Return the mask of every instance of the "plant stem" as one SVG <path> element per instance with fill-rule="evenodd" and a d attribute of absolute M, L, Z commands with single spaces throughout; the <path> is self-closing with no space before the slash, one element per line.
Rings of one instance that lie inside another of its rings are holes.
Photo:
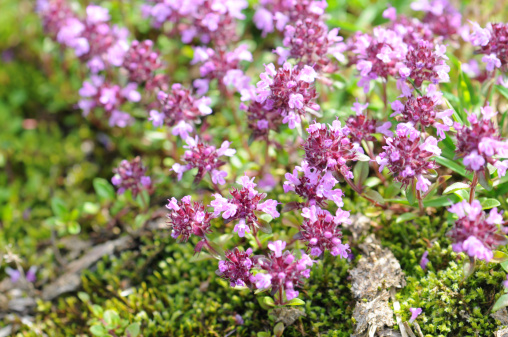
<path fill-rule="evenodd" d="M 478 183 L 478 176 L 476 170 L 474 173 L 473 179 L 471 185 L 469 200 L 470 205 L 474 199 L 476 187 Z"/>
<path fill-rule="evenodd" d="M 489 82 L 491 82 L 489 86 L 488 92 L 487 92 L 483 106 L 486 107 L 489 102 L 489 98 L 491 94 L 495 81 L 495 79 L 496 69 L 494 69 L 490 77 L 491 81 Z"/>
<path fill-rule="evenodd" d="M 424 210 L 422 198 L 421 193 L 419 190 L 416 190 L 416 194 L 418 201 L 419 208 L 420 212 L 420 215 L 424 215 Z"/>
<path fill-rule="evenodd" d="M 262 245 L 257 235 L 258 231 L 256 227 L 254 230 L 254 231 L 253 235 L 260 250 L 261 249 L 262 251 Z"/>
<path fill-rule="evenodd" d="M 384 112 L 384 117 L 386 121 L 387 119 L 387 115 L 386 113 L 388 109 L 387 92 L 387 82 L 385 81 L 383 81 L 383 94 Z"/>

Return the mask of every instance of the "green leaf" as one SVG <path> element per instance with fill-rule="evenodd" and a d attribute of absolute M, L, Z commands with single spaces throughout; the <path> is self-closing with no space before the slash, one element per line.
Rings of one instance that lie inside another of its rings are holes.
<path fill-rule="evenodd" d="M 500 202 L 496 199 L 484 198 L 480 198 L 477 200 L 479 200 L 482 207 L 482 209 L 492 209 L 490 208 L 496 207 L 500 205 Z"/>
<path fill-rule="evenodd" d="M 415 182 L 413 182 L 406 190 L 406 198 L 410 205 L 414 205 L 416 200 L 416 191 Z"/>
<path fill-rule="evenodd" d="M 495 250 L 493 253 L 493 257 L 490 261 L 490 262 L 495 263 L 502 263 L 508 261 L 508 254 L 504 252 Z"/>
<path fill-rule="evenodd" d="M 383 205 L 385 202 L 384 198 L 376 191 L 372 190 L 367 190 L 362 194 L 369 198 L 375 201 L 379 204 Z"/>
<path fill-rule="evenodd" d="M 405 213 L 397 217 L 396 222 L 397 224 L 409 221 L 410 220 L 420 217 L 416 214 L 412 213 Z"/>
<path fill-rule="evenodd" d="M 284 328 L 284 324 L 281 322 L 279 322 L 274 328 L 274 330 L 273 330 L 276 337 L 281 337 L 283 334 Z"/>
<path fill-rule="evenodd" d="M 461 200 L 455 195 L 449 195 L 447 196 L 440 197 L 426 201 L 423 202 L 425 208 L 426 207 L 442 207 L 449 206 Z"/>
<path fill-rule="evenodd" d="M 72 235 L 76 235 L 80 233 L 81 229 L 80 225 L 78 222 L 74 221 L 71 221 L 67 223 L 67 229 L 68 233 Z"/>
<path fill-rule="evenodd" d="M 505 271 L 506 272 L 508 273 L 508 261 L 503 261 L 505 262 L 501 262 L 501 264 L 500 264 Z"/>
<path fill-rule="evenodd" d="M 444 195 L 449 194 L 459 190 L 469 189 L 470 187 L 470 185 L 461 182 L 457 182 L 447 187 L 443 192 Z"/>
<path fill-rule="evenodd" d="M 364 154 L 358 153 L 355 156 L 356 160 L 362 162 L 368 162 L 372 159 L 370 157 Z"/>
<path fill-rule="evenodd" d="M 463 176 L 468 178 L 468 179 L 472 180 L 472 175 L 467 173 L 465 167 L 461 164 L 457 162 L 444 157 L 438 156 L 440 157 L 436 157 L 436 162 L 440 164 Z"/>
<path fill-rule="evenodd" d="M 90 301 L 90 296 L 85 292 L 78 292 L 78 297 L 82 302 L 87 303 Z"/>
<path fill-rule="evenodd" d="M 67 207 L 65 203 L 62 199 L 55 197 L 54 196 L 51 200 L 51 207 L 53 212 L 56 216 L 60 218 L 63 218 L 67 215 L 68 211 Z"/>
<path fill-rule="evenodd" d="M 104 336 L 108 334 L 108 331 L 104 326 L 100 325 L 94 325 L 90 328 L 90 332 L 95 336 Z"/>
<path fill-rule="evenodd" d="M 504 294 L 497 300 L 492 309 L 492 312 L 496 312 L 496 311 L 505 307 L 508 306 L 508 294 Z"/>
<path fill-rule="evenodd" d="M 138 336 L 140 331 L 140 327 L 139 323 L 131 323 L 126 329 L 126 333 L 127 337 L 136 337 Z"/>
<path fill-rule="evenodd" d="M 458 190 L 453 193 L 461 199 L 459 200 L 469 200 L 469 192 L 465 190 Z"/>
<path fill-rule="evenodd" d="M 106 310 L 104 313 L 103 318 L 105 322 L 109 327 L 114 328 L 118 327 L 118 326 L 120 323 L 120 318 L 117 312 L 113 310 Z"/>
<path fill-rule="evenodd" d="M 96 193 L 101 201 L 111 201 L 115 199 L 115 191 L 112 185 L 106 180 L 102 178 L 95 178 L 93 181 L 93 185 Z"/>
<path fill-rule="evenodd" d="M 263 297 L 262 301 L 265 305 L 273 307 L 275 306 L 274 300 L 270 297 L 268 296 L 264 296 L 266 297 Z"/>
<path fill-rule="evenodd" d="M 478 173 L 478 180 L 480 184 L 485 190 L 490 191 L 493 189 L 492 181 L 490 177 L 490 173 L 486 170 L 483 170 Z"/>
<path fill-rule="evenodd" d="M 257 337 L 271 337 L 271 333 L 269 332 L 258 332 L 257 335 Z"/>
<path fill-rule="evenodd" d="M 377 177 L 370 177 L 366 179 L 363 185 L 367 187 L 372 188 L 382 183 L 381 179 L 380 179 Z"/>
<path fill-rule="evenodd" d="M 266 221 L 262 219 L 258 219 L 258 224 L 259 228 L 263 233 L 270 234 L 272 233 L 272 229 L 270 224 Z"/>
<path fill-rule="evenodd" d="M 369 174 L 369 163 L 360 161 L 361 162 L 357 162 L 353 170 L 354 178 L 355 185 L 360 186 L 362 186 Z"/>
<path fill-rule="evenodd" d="M 98 213 L 100 209 L 100 207 L 98 204 L 90 202 L 85 202 L 82 209 L 85 214 L 87 214 L 94 215 Z"/>
<path fill-rule="evenodd" d="M 295 306 L 305 305 L 305 301 L 302 300 L 298 298 L 295 298 L 293 299 L 287 303 L 286 304 L 286 305 Z"/>
<path fill-rule="evenodd" d="M 96 304 L 94 304 L 91 309 L 92 312 L 94 316 L 98 317 L 102 317 L 103 313 L 103 311 L 102 307 Z"/>

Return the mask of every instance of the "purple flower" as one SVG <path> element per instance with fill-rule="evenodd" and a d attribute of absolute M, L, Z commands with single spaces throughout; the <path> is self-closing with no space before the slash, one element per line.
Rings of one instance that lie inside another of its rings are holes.
<path fill-rule="evenodd" d="M 456 214 L 458 218 L 453 228 L 446 234 L 454 240 L 453 248 L 455 252 L 464 252 L 479 259 L 482 259 L 488 262 L 493 256 L 492 250 L 496 247 L 500 245 L 506 244 L 507 240 L 497 225 L 503 224 L 503 219 L 497 211 L 497 208 L 492 209 L 488 217 L 482 210 L 481 204 L 478 200 L 474 200 L 470 205 L 466 200 L 453 205 L 449 209 L 449 211 Z"/>
<path fill-rule="evenodd" d="M 231 287 L 240 286 L 251 286 L 251 278 L 253 277 L 251 270 L 253 263 L 250 257 L 252 254 L 252 249 L 249 248 L 248 250 L 244 252 L 235 247 L 232 251 L 226 250 L 225 255 L 226 259 L 219 261 L 219 269 L 215 272 L 223 278 L 230 281 Z"/>
<path fill-rule="evenodd" d="M 131 189 L 134 199 L 140 191 L 149 187 L 151 183 L 151 181 L 149 177 L 145 175 L 146 173 L 146 168 L 142 165 L 140 157 L 137 157 L 130 161 L 122 160 L 119 166 L 112 171 L 116 174 L 112 177 L 112 182 L 118 189 L 118 194 L 122 194 L 126 190 Z"/>
<path fill-rule="evenodd" d="M 6 266 L 5 271 L 10 277 L 11 282 L 14 283 L 15 283 L 20 279 L 21 275 L 20 271 L 16 270 L 18 269 L 13 269 L 9 267 L 7 267 Z"/>
<path fill-rule="evenodd" d="M 425 251 L 421 258 L 420 263 L 421 268 L 424 270 L 426 269 L 426 267 L 429 262 L 428 258 L 427 257 L 429 253 L 427 252 L 429 251 Z"/>
<path fill-rule="evenodd" d="M 104 22 L 106 22 L 110 20 L 109 12 L 108 9 L 99 6 L 93 5 L 88 5 L 86 9 L 87 18 L 86 19 L 88 23 L 93 24 L 98 24 Z"/>
<path fill-rule="evenodd" d="M 282 252 L 285 248 L 286 246 L 286 242 L 280 240 L 276 240 L 278 241 L 268 243 L 268 248 L 272 251 L 274 252 L 275 257 L 280 257 L 282 256 Z"/>
<path fill-rule="evenodd" d="M 410 308 L 411 315 L 411 319 L 408 321 L 411 323 L 415 321 L 418 316 L 422 313 L 422 309 L 420 308 Z"/>
<path fill-rule="evenodd" d="M 212 232 L 210 224 L 210 220 L 214 217 L 212 213 L 208 212 L 205 208 L 202 203 L 191 202 L 191 196 L 187 196 L 178 201 L 174 198 L 168 199 L 168 203 L 166 206 L 170 212 L 168 214 L 168 223 L 172 231 L 170 235 L 174 238 L 180 238 L 180 242 L 186 242 L 191 235 L 199 236 L 206 243 L 206 235 Z M 201 251 L 202 245 L 196 246 L 197 251 Z"/>
<path fill-rule="evenodd" d="M 508 274 L 506 277 L 506 280 L 502 282 L 503 286 L 506 288 L 508 288 Z"/>

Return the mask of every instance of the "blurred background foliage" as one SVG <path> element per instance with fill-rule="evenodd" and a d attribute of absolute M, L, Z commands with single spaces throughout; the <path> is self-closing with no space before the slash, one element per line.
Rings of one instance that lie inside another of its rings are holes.
<path fill-rule="evenodd" d="M 190 175 L 177 185 L 168 171 L 173 161 L 164 155 L 176 147 L 143 118 L 145 112 L 133 107 L 131 113 L 139 118 L 133 126 L 125 129 L 110 129 L 85 119 L 75 106 L 84 76 L 83 68 L 73 55 L 45 36 L 31 0 L 2 0 L 0 8 L 0 253 L 9 245 L 21 258 L 25 270 L 34 265 L 39 267 L 37 287 L 56 277 L 62 271 L 54 249 L 62 237 L 73 235 L 97 243 L 116 238 L 125 228 L 118 228 L 118 218 L 122 218 L 125 225 L 135 229 L 138 224 L 137 213 L 117 214 L 124 203 L 135 202 L 127 196 L 116 202 L 101 178 L 109 181 L 114 167 L 123 159 L 141 155 L 157 185 L 151 204 L 153 210 L 163 206 L 169 196 L 181 197 L 193 187 Z M 93 325 L 100 325 L 106 310 L 112 310 L 129 323 L 140 322 L 144 336 L 195 335 L 220 336 L 230 332 L 235 336 L 254 336 L 257 332 L 271 331 L 275 321 L 250 293 L 231 290 L 225 282 L 215 277 L 215 263 L 209 260 L 190 262 L 193 247 L 174 243 L 163 232 L 141 239 L 138 249 L 103 259 L 94 269 L 83 274 L 83 287 L 80 293 L 62 297 L 54 302 L 39 302 L 34 326 L 24 326 L 22 336 L 36 336 L 42 331 L 51 336 L 89 335 Z M 349 197 L 344 208 L 355 213 L 366 213 L 376 218 L 378 235 L 395 254 L 408 278 L 408 286 L 398 295 L 402 305 L 401 314 L 407 316 L 409 307 L 424 307 L 422 328 L 428 336 L 490 336 L 497 326 L 494 319 L 485 314 L 494 301 L 504 275 L 497 267 L 483 266 L 458 289 L 463 274 L 444 234 L 447 228 L 442 217 L 427 218 L 397 223 L 389 213 L 370 213 L 368 203 L 346 190 Z M 350 262 L 329 257 L 313 271 L 308 288 L 304 291 L 306 315 L 286 330 L 287 335 L 349 336 L 353 327 L 351 316 L 355 303 L 348 288 L 347 271 Z M 191 48 L 157 33 L 141 18 L 138 1 L 96 1 L 111 10 L 112 22 L 127 26 L 136 39 L 154 39 L 165 58 L 172 82 L 190 83 L 197 74 L 197 68 L 188 66 L 192 56 Z M 387 21 L 381 17 L 387 1 L 347 0 L 329 0 L 329 26 L 341 28 L 341 35 L 346 37 L 358 30 L 366 31 Z M 323 101 L 324 121 L 348 117 L 354 97 L 365 97 L 349 68 L 335 77 L 334 86 L 319 88 Z M 255 50 L 254 61 L 247 73 L 255 80 L 262 65 L 275 59 L 270 50 L 282 41 L 272 36 L 263 40 L 250 21 L 254 11 L 249 8 L 245 22 L 240 25 L 246 41 Z M 456 1 L 464 19 L 473 19 L 482 25 L 489 21 L 505 21 L 508 16 L 507 1 Z M 241 141 L 231 113 L 225 107 L 210 120 L 207 136 L 214 139 L 228 138 L 235 143 Z M 259 168 L 259 161 L 252 162 L 243 149 L 232 159 L 230 173 L 234 176 Z M 272 172 L 279 182 L 291 161 L 287 153 L 278 152 L 279 167 Z M 464 43 L 454 52 L 457 59 L 464 62 L 472 57 L 472 48 Z M 417 263 L 430 242 L 434 243 L 429 253 L 429 272 L 425 273 Z M 409 1 L 390 1 L 401 12 L 410 14 Z M 370 108 L 381 113 L 382 101 L 374 96 Z M 88 1 L 73 1 L 73 9 L 82 12 Z M 287 130 L 276 136 L 282 143 L 294 136 Z M 254 142 L 252 152 L 262 154 L 263 146 Z M 238 313 L 246 320 L 242 327 L 234 320 Z M 4 266 L 0 266 L 0 279 L 6 277 Z M 209 188 L 204 181 L 195 192 Z M 448 89 L 453 92 L 456 84 L 450 82 Z M 395 99 L 397 90 L 392 90 L 390 100 Z M 452 73 L 457 74 L 457 66 L 452 64 Z M 282 232 L 290 230 L 278 223 Z M 280 188 L 280 201 L 286 200 Z M 128 295 L 118 295 L 127 289 Z"/>

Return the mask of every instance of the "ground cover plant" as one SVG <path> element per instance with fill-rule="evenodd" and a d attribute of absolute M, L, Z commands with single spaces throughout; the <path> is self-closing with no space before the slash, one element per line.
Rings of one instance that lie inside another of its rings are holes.
<path fill-rule="evenodd" d="M 457 336 L 502 336 L 508 332 L 508 252 L 507 245 L 508 141 L 506 137 L 508 90 L 508 27 L 503 2 L 470 3 L 429 0 L 383 2 L 315 0 L 168 0 L 104 1 L 39 0 L 6 2 L 1 11 L 0 117 L 3 127 L 0 140 L 0 253 L 0 336 Z"/>

